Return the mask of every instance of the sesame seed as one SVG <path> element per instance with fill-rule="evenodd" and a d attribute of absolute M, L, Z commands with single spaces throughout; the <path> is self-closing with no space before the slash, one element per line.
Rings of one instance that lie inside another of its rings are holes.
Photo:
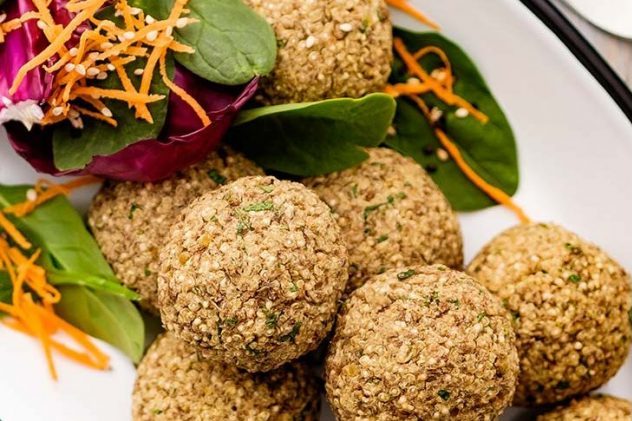
<path fill-rule="evenodd" d="M 34 189 L 30 188 L 32 189 L 28 189 L 26 193 L 26 197 L 28 201 L 33 202 L 37 200 L 37 193 Z"/>
<path fill-rule="evenodd" d="M 431 77 L 439 81 L 444 81 L 446 78 L 447 74 L 445 70 L 443 69 L 434 69 L 431 73 Z"/>
<path fill-rule="evenodd" d="M 6 19 L 7 16 L 6 13 L 1 13 L 0 16 L 0 23 L 3 23 Z"/>
<path fill-rule="evenodd" d="M 98 56 L 99 56 L 99 53 L 97 52 L 92 52 L 87 56 L 91 59 L 95 61 L 96 61 Z"/>
<path fill-rule="evenodd" d="M 150 15 L 148 15 L 145 17 L 145 21 L 147 24 L 151 24 L 156 22 L 154 18 Z"/>
<path fill-rule="evenodd" d="M 351 32 L 353 29 L 353 25 L 350 23 L 343 23 L 339 25 L 339 29 L 343 32 Z"/>
<path fill-rule="evenodd" d="M 106 72 L 100 72 L 97 76 L 96 78 L 99 80 L 103 80 L 107 79 L 108 76 Z"/>
<path fill-rule="evenodd" d="M 388 137 L 389 136 L 395 136 L 397 133 L 395 128 L 393 127 L 395 126 L 389 126 L 387 130 Z"/>
<path fill-rule="evenodd" d="M 463 108 L 458 108 L 455 113 L 455 116 L 459 118 L 464 118 L 468 116 L 469 115 L 469 111 L 467 109 Z"/>
<path fill-rule="evenodd" d="M 134 16 L 135 16 L 141 13 L 143 11 L 140 8 L 132 7 L 130 8 L 129 9 L 129 13 Z"/>
<path fill-rule="evenodd" d="M 42 30 L 45 30 L 47 27 L 46 23 L 41 20 L 38 20 L 37 23 L 37 27 Z"/>
<path fill-rule="evenodd" d="M 95 67 L 91 67 L 87 69 L 87 75 L 92 77 L 97 76 L 100 72 L 101 71 L 97 68 Z"/>
<path fill-rule="evenodd" d="M 102 114 L 107 117 L 112 117 L 113 115 L 110 109 L 106 107 L 105 106 L 102 110 L 101 108 L 101 114 Z"/>
<path fill-rule="evenodd" d="M 167 36 L 171 36 L 173 32 L 173 28 L 171 27 L 167 27 L 165 31 L 165 33 Z"/>
<path fill-rule="evenodd" d="M 64 66 L 64 70 L 67 72 L 72 72 L 74 70 L 75 66 L 73 63 L 68 63 Z"/>
<path fill-rule="evenodd" d="M 112 71 L 114 71 L 116 69 L 114 65 L 110 63 L 109 62 L 106 66 L 107 70 Z"/>
<path fill-rule="evenodd" d="M 100 44 L 100 48 L 103 50 L 105 50 L 109 49 L 113 47 L 113 44 L 111 42 L 107 42 L 107 41 Z"/>
<path fill-rule="evenodd" d="M 70 120 L 70 124 L 76 129 L 83 129 L 83 121 L 80 116 L 76 118 L 71 118 Z"/>
<path fill-rule="evenodd" d="M 436 153 L 438 159 L 443 162 L 448 161 L 450 157 L 449 156 L 448 152 L 445 149 L 441 148 L 437 148 Z"/>
<path fill-rule="evenodd" d="M 155 41 L 157 39 L 158 33 L 157 31 L 151 31 L 146 35 L 146 39 L 151 42 L 151 41 Z"/>
<path fill-rule="evenodd" d="M 118 10 L 116 10 L 114 14 L 117 17 L 122 16 L 122 11 Z"/>
<path fill-rule="evenodd" d="M 84 76 L 86 75 L 86 70 L 84 66 L 85 65 L 79 64 L 77 65 L 76 65 L 74 69 L 75 71 L 76 72 L 81 75 Z"/>
<path fill-rule="evenodd" d="M 131 40 L 135 37 L 135 33 L 132 31 L 128 31 L 123 34 L 123 37 L 128 40 Z"/>
<path fill-rule="evenodd" d="M 68 112 L 68 116 L 71 118 L 76 118 L 80 116 L 79 112 L 73 109 L 72 109 Z"/>
<path fill-rule="evenodd" d="M 412 84 L 414 85 L 419 84 L 421 83 L 420 79 L 419 79 L 415 77 L 411 77 L 407 79 L 407 84 Z"/>
<path fill-rule="evenodd" d="M 186 18 L 180 18 L 176 20 L 176 27 L 179 28 L 184 28 L 188 23 L 188 19 Z"/>
<path fill-rule="evenodd" d="M 78 53 L 78 49 L 75 47 L 74 47 L 69 50 L 69 55 L 72 57 L 76 57 Z"/>
<path fill-rule="evenodd" d="M 430 112 L 430 118 L 433 123 L 437 122 L 443 115 L 443 111 L 437 107 L 433 107 Z"/>
<path fill-rule="evenodd" d="M 63 107 L 59 106 L 52 108 L 52 114 L 55 116 L 59 116 L 63 113 L 64 109 Z"/>
<path fill-rule="evenodd" d="M 143 74 L 144 73 L 144 69 L 140 68 L 134 70 L 134 74 L 139 76 Z"/>
<path fill-rule="evenodd" d="M 311 35 L 306 39 L 305 44 L 306 48 L 310 48 L 313 47 L 316 41 L 316 38 L 313 36 Z"/>

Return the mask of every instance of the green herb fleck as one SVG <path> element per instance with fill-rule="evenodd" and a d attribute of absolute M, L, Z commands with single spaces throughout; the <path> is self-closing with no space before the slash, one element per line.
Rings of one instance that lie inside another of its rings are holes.
<path fill-rule="evenodd" d="M 215 169 L 210 169 L 207 173 L 210 179 L 219 185 L 223 185 L 227 182 L 227 178 L 223 176 Z"/>
<path fill-rule="evenodd" d="M 267 193 L 271 193 L 274 189 L 274 187 L 273 185 L 269 185 L 267 186 L 260 186 L 260 188 L 263 192 Z"/>
<path fill-rule="evenodd" d="M 448 300 L 449 303 L 454 305 L 457 309 L 459 309 L 461 304 L 459 299 L 452 299 Z"/>
<path fill-rule="evenodd" d="M 378 273 L 378 274 L 382 274 L 386 272 L 387 268 L 382 266 L 382 267 L 379 268 Z"/>
<path fill-rule="evenodd" d="M 404 280 L 409 278 L 416 274 L 416 271 L 412 269 L 408 269 L 408 270 L 398 273 L 397 276 L 398 280 Z"/>
<path fill-rule="evenodd" d="M 134 202 L 132 202 L 129 212 L 128 217 L 130 220 L 133 219 L 134 212 L 139 209 L 141 209 L 141 207 L 137 204 Z"/>
<path fill-rule="evenodd" d="M 163 413 L 163 410 L 162 409 L 154 408 L 155 409 L 151 409 L 153 410 L 151 411 L 153 415 L 159 415 Z"/>
<path fill-rule="evenodd" d="M 370 214 L 385 205 L 385 203 L 380 203 L 378 204 L 372 205 L 365 207 L 364 212 L 364 219 L 367 220 Z"/>
<path fill-rule="evenodd" d="M 484 312 L 483 312 L 479 314 L 478 314 L 477 318 L 477 322 L 481 323 L 480 322 L 485 318 L 488 317 L 488 314 Z"/>
<path fill-rule="evenodd" d="M 291 282 L 289 289 L 289 290 L 291 293 L 295 293 L 298 292 L 298 287 L 295 282 Z"/>
<path fill-rule="evenodd" d="M 389 239 L 389 236 L 385 234 L 377 238 L 376 241 L 378 244 L 383 242 Z"/>
<path fill-rule="evenodd" d="M 271 311 L 263 307 L 263 311 L 266 317 L 265 325 L 269 328 L 267 329 L 274 329 L 277 327 L 278 321 L 278 314 Z"/>
<path fill-rule="evenodd" d="M 353 198 L 357 198 L 358 194 L 358 186 L 357 184 L 353 184 L 351 188 L 352 199 Z"/>
<path fill-rule="evenodd" d="M 238 219 L 237 230 L 237 235 L 242 236 L 246 231 L 251 229 L 252 228 L 248 214 L 240 210 L 239 212 L 238 210 L 236 215 Z"/>
<path fill-rule="evenodd" d="M 290 332 L 281 336 L 279 339 L 282 342 L 295 342 L 295 337 L 299 334 L 302 323 L 299 321 L 294 324 Z"/>
<path fill-rule="evenodd" d="M 579 283 L 582 279 L 580 275 L 576 274 L 571 274 L 568 278 L 568 280 L 574 283 Z"/>
<path fill-rule="evenodd" d="M 444 389 L 442 389 L 438 391 L 438 393 L 439 397 L 445 401 L 449 400 L 451 395 L 450 392 Z"/>
<path fill-rule="evenodd" d="M 512 310 L 511 313 L 513 320 L 516 321 L 520 319 L 520 313 L 518 311 Z"/>
<path fill-rule="evenodd" d="M 264 201 L 262 202 L 254 203 L 244 208 L 244 211 L 249 212 L 257 212 L 266 211 L 274 209 L 274 204 L 270 201 Z"/>
<path fill-rule="evenodd" d="M 147 277 L 151 275 L 152 273 L 147 266 L 146 268 L 145 266 L 144 271 L 144 275 Z"/>
<path fill-rule="evenodd" d="M 245 349 L 250 355 L 254 356 L 258 356 L 261 354 L 261 350 L 256 349 L 252 347 L 252 344 L 256 342 L 255 340 L 254 340 L 247 344 L 246 343 Z"/>
<path fill-rule="evenodd" d="M 234 327 L 237 323 L 238 322 L 237 318 L 233 317 L 229 317 L 231 318 L 224 319 L 223 322 L 226 326 L 230 327 Z"/>
<path fill-rule="evenodd" d="M 436 290 L 434 290 L 431 295 L 427 297 L 426 302 L 426 306 L 429 306 L 434 303 L 439 303 L 439 292 Z"/>
<path fill-rule="evenodd" d="M 573 254 L 581 254 L 582 252 L 581 248 L 574 245 L 570 243 L 565 243 L 565 248 L 571 252 Z"/>

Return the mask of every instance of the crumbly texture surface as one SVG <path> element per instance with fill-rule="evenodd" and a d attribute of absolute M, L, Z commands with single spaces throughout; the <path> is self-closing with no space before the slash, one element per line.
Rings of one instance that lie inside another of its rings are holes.
<path fill-rule="evenodd" d="M 209 193 L 194 202 L 182 215 L 181 219 L 172 229 L 166 246 L 161 254 L 162 268 L 159 278 L 159 294 L 163 324 L 180 338 L 199 347 L 200 352 L 207 358 L 233 364 L 249 371 L 265 371 L 273 369 L 316 348 L 331 328 L 348 276 L 348 258 L 339 229 L 328 207 L 312 192 L 299 183 L 278 180 L 272 177 L 247 177 Z"/>
<path fill-rule="evenodd" d="M 604 395 L 599 395 L 584 398 L 574 401 L 569 404 L 544 415 L 538 417 L 537 421 L 628 421 L 632 420 L 632 403 L 626 400 Z"/>
<path fill-rule="evenodd" d="M 343 232 L 343 236 L 347 243 L 350 260 L 350 280 L 347 289 L 352 290 L 361 285 L 369 276 L 383 272 L 388 269 L 407 265 L 440 263 L 460 270 L 463 264 L 462 239 L 459 223 L 448 201 L 425 171 L 415 161 L 387 148 L 367 149 L 370 157 L 358 167 L 325 176 L 305 180 L 305 184 L 314 190 L 332 210 Z"/>
<path fill-rule="evenodd" d="M 395 269 L 374 277 L 353 293 L 343 305 L 326 362 L 326 387 L 328 399 L 339 420 L 428 420 L 432 419 L 493 420 L 511 403 L 518 374 L 518 362 L 514 334 L 508 313 L 497 298 L 467 275 L 439 265 Z"/>
<path fill-rule="evenodd" d="M 537 405 L 558 402 L 573 396 L 584 394 L 602 385 L 615 375 L 628 356 L 632 335 L 629 313 L 632 306 L 630 279 L 623 268 L 598 248 L 558 225 L 531 223 L 511 228 L 493 239 L 469 265 L 468 272 L 501 298 L 513 316 L 521 365 L 521 373 L 515 401 L 520 405 Z"/>
<path fill-rule="evenodd" d="M 204 360 L 200 358 L 194 347 L 178 340 L 170 334 L 165 334 L 156 340 L 139 366 L 133 394 L 133 420 L 138 421 L 197 421 L 216 420 L 239 421 L 245 420 L 262 421 L 290 421 L 294 420 L 317 421 L 320 407 L 318 386 L 306 366 L 296 363 L 268 373 L 252 374 L 240 370 L 232 366 Z"/>
<path fill-rule="evenodd" d="M 380 91 L 384 88 L 391 70 L 392 54 L 392 28 L 388 8 L 383 0 L 246 0 L 246 4 L 265 17 L 272 26 L 277 38 L 278 52 L 276 65 L 271 75 L 261 82 L 266 102 L 279 103 L 300 102 L 342 97 L 359 97 L 372 92 Z"/>
<path fill-rule="evenodd" d="M 210 154 L 207 159 L 186 169 L 163 181 L 155 183 L 107 182 L 94 199 L 88 214 L 88 224 L 105 257 L 112 266 L 117 276 L 125 285 L 139 293 L 142 299 L 141 304 L 147 309 L 157 314 L 157 276 L 159 269 L 159 251 L 172 224 L 181 210 L 197 197 L 222 185 L 242 177 L 263 174 L 261 169 L 243 156 L 225 148 Z"/>

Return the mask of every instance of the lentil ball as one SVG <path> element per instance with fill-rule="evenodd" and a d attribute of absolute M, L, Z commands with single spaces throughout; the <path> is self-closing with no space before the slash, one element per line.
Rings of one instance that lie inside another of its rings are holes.
<path fill-rule="evenodd" d="M 500 297 L 513 315 L 521 367 L 521 373 L 515 401 L 519 405 L 539 405 L 559 402 L 573 396 L 581 395 L 599 387 L 615 375 L 626 359 L 632 338 L 632 329 L 629 317 L 632 302 L 630 279 L 622 267 L 596 246 L 585 241 L 573 233 L 557 225 L 530 223 L 511 228 L 494 238 L 473 260 L 467 271 L 493 292 Z"/>
<path fill-rule="evenodd" d="M 163 325 L 180 338 L 199 347 L 200 353 L 207 358 L 233 364 L 252 372 L 271 370 L 316 348 L 330 330 L 348 277 L 348 259 L 339 229 L 328 207 L 312 192 L 299 183 L 278 180 L 273 177 L 246 177 L 204 195 L 182 213 L 180 221 L 173 227 L 161 256 L 163 262 L 158 285 Z"/>
<path fill-rule="evenodd" d="M 93 200 L 88 215 L 88 224 L 101 250 L 119 279 L 127 286 L 140 294 L 143 307 L 157 314 L 157 276 L 159 269 L 159 251 L 171 224 L 176 220 L 178 213 L 194 199 L 204 193 L 215 189 L 221 185 L 245 176 L 264 174 L 260 168 L 240 154 L 224 148 L 210 154 L 206 160 L 182 170 L 166 180 L 155 183 L 107 182 Z"/>
<path fill-rule="evenodd" d="M 383 0 L 368 1 L 364 0 L 246 0 L 246 4 L 265 17 L 274 29 L 277 39 L 278 50 L 276 66 L 271 74 L 262 80 L 262 86 L 267 102 L 277 103 L 302 102 L 342 97 L 360 97 L 368 93 L 382 91 L 390 74 L 392 58 L 392 26 L 387 6 Z"/>
<path fill-rule="evenodd" d="M 462 239 L 458 220 L 446 198 L 420 165 L 390 149 L 382 148 L 367 149 L 370 157 L 357 167 L 324 176 L 305 180 L 305 184 L 314 190 L 332 210 L 341 228 L 348 247 L 350 262 L 350 277 L 348 291 L 358 287 L 370 276 L 391 268 L 420 263 L 430 264 L 439 263 L 458 269 L 463 265 Z"/>
<path fill-rule="evenodd" d="M 165 334 L 156 340 L 139 366 L 133 394 L 133 420 L 138 421 L 162 421 L 215 420 L 238 421 L 244 420 L 279 421 L 298 420 L 317 421 L 320 403 L 318 388 L 315 380 L 304 365 L 299 363 L 287 365 L 277 370 L 262 374 L 250 374 L 232 366 L 201 359 L 194 348 L 169 334 Z"/>
<path fill-rule="evenodd" d="M 514 336 L 509 315 L 498 299 L 469 276 L 441 265 L 394 269 L 373 277 L 364 285 L 351 294 L 338 317 L 334 336 L 326 362 L 326 392 L 338 420 L 411 420 L 424 419 L 495 420 L 511 402 L 518 374 L 518 360 Z"/>
<path fill-rule="evenodd" d="M 604 395 L 598 395 L 583 398 L 576 400 L 553 411 L 538 417 L 536 421 L 628 421 L 632 420 L 632 403 L 622 399 Z"/>

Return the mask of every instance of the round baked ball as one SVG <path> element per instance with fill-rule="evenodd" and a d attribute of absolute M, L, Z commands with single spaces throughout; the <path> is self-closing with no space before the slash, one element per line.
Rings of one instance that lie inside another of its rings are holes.
<path fill-rule="evenodd" d="M 367 149 L 370 158 L 357 167 L 328 175 L 305 180 L 305 184 L 316 192 L 323 201 L 329 205 L 341 228 L 348 247 L 350 262 L 350 279 L 348 285 L 349 290 L 355 289 L 372 275 L 381 273 L 388 269 L 415 264 L 443 264 L 456 269 L 462 269 L 463 262 L 462 239 L 458 220 L 447 199 L 419 164 L 389 148 Z"/>
<path fill-rule="evenodd" d="M 604 395 L 597 395 L 595 396 L 585 397 L 574 401 L 553 411 L 538 417 L 537 421 L 628 421 L 632 420 L 632 403 L 626 400 Z"/>
<path fill-rule="evenodd" d="M 162 324 L 180 338 L 199 347 L 200 353 L 207 358 L 233 364 L 252 372 L 271 370 L 316 348 L 331 328 L 338 304 L 348 277 L 348 258 L 339 229 L 328 207 L 312 192 L 299 183 L 278 180 L 273 177 L 246 177 L 204 195 L 182 213 L 180 221 L 172 227 L 168 241 L 161 255 L 162 265 L 158 283 Z"/>
<path fill-rule="evenodd" d="M 177 340 L 172 334 L 165 334 L 158 338 L 139 365 L 132 399 L 133 405 L 133 420 L 138 421 L 150 421 L 225 420 L 229 421 L 252 420 L 294 420 L 317 421 L 320 407 L 318 387 L 308 368 L 300 363 L 289 364 L 277 370 L 260 374 L 250 374 L 232 366 L 201 359 L 193 346 Z"/>
<path fill-rule="evenodd" d="M 394 269 L 374 277 L 354 292 L 342 306 L 326 363 L 326 388 L 329 401 L 339 420 L 427 420 L 434 419 L 495 420 L 512 401 L 518 372 L 518 360 L 510 318 L 500 301 L 468 275 L 440 265 Z"/>
<path fill-rule="evenodd" d="M 88 213 L 88 224 L 101 250 L 117 276 L 126 286 L 140 294 L 142 306 L 157 315 L 157 276 L 159 269 L 159 253 L 169 228 L 181 210 L 197 197 L 222 185 L 242 177 L 264 174 L 259 167 L 241 155 L 225 148 L 210 154 L 206 160 L 182 170 L 166 180 L 156 183 L 106 182 L 94 199 Z"/>
<path fill-rule="evenodd" d="M 520 358 L 521 372 L 515 400 L 516 404 L 526 406 L 556 403 L 573 396 L 585 394 L 601 386 L 617 373 L 628 355 L 632 336 L 629 314 L 632 304 L 630 279 L 623 268 L 596 246 L 585 241 L 573 233 L 557 225 L 532 223 L 511 228 L 494 238 L 473 260 L 466 270 L 500 298 L 513 315 Z"/>
<path fill-rule="evenodd" d="M 266 102 L 277 103 L 302 102 L 342 97 L 359 97 L 369 93 L 383 90 L 391 70 L 392 54 L 392 27 L 387 6 L 383 0 L 368 1 L 364 0 L 246 0 L 246 4 L 266 18 L 276 32 L 278 51 L 276 64 L 272 73 L 261 81 Z"/>

